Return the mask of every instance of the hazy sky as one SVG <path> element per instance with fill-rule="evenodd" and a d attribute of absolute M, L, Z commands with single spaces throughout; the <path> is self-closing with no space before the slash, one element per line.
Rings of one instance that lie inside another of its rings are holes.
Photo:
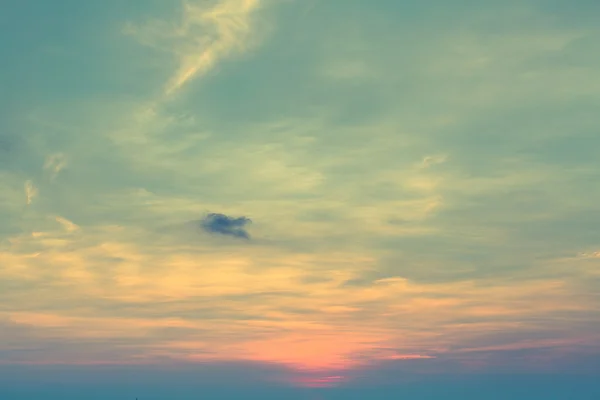
<path fill-rule="evenodd" d="M 453 395 L 471 399 L 510 398 L 491 389 L 515 390 L 511 398 L 591 399 L 590 388 L 577 380 L 600 376 L 600 4 L 597 0 L 404 0 L 7 0 L 0 14 L 0 368 L 14 398 L 35 398 L 44 384 L 66 388 L 99 384 L 110 397 L 125 387 L 145 387 L 147 398 L 198 398 L 189 385 L 248 388 L 230 398 L 269 398 L 260 391 L 278 387 L 302 398 L 351 398 L 349 388 L 374 391 L 356 398 L 393 398 L 403 390 L 415 399 Z M 313 386 L 340 386 L 322 393 L 307 391 Z M 456 389 L 464 379 L 472 395 Z M 159 381 L 166 392 L 148 389 Z"/>

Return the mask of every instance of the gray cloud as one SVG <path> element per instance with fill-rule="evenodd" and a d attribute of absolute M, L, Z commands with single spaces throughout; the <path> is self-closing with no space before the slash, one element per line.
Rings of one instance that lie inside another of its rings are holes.
<path fill-rule="evenodd" d="M 218 213 L 210 213 L 203 218 L 200 222 L 201 227 L 206 231 L 210 233 L 225 235 L 246 239 L 250 239 L 250 236 L 244 227 L 249 223 L 251 223 L 251 219 L 244 217 L 230 217 L 226 215 Z"/>

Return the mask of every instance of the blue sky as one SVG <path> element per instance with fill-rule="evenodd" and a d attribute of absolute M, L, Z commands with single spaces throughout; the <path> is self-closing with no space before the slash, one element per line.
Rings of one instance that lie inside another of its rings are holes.
<path fill-rule="evenodd" d="M 597 151 L 600 146 L 600 4 L 594 0 L 538 1 L 247 0 L 10 1 L 0 16 L 0 106 L 0 368 L 10 374 L 14 396 L 32 375 L 54 387 L 78 386 L 68 377 L 79 371 L 112 396 L 119 387 L 122 368 L 147 380 L 159 373 L 166 389 L 180 380 L 262 388 L 286 386 L 300 396 L 350 396 L 348 390 L 372 390 L 384 396 L 403 390 L 451 390 L 454 381 L 485 389 L 490 399 L 494 388 L 540 387 L 540 399 L 580 386 L 569 398 L 586 400 L 600 364 L 600 164 Z M 312 386 L 332 386 L 324 395 L 305 391 Z"/>

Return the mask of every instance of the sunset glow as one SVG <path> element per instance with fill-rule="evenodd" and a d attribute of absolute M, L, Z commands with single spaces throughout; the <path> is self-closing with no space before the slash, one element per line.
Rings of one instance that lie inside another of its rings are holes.
<path fill-rule="evenodd" d="M 510 375 L 511 379 L 595 377 L 600 369 L 600 103 L 600 3 L 596 1 L 508 1 L 214 0 L 27 0 L 9 1 L 0 14 L 4 61 L 0 68 L 0 375 L 10 384 L 37 376 L 41 382 L 96 382 L 116 393 L 134 382 L 181 382 L 181 399 L 191 398 L 186 385 L 290 389 L 303 396 L 335 396 L 336 390 L 380 390 L 384 398 L 399 398 L 387 386 L 410 388 L 426 380 L 447 383 Z M 0 398 L 37 398 L 33 394 L 16 396 L 0 391 Z M 124 396 L 144 400 L 133 389 Z M 148 388 L 156 400 L 168 396 Z M 524 399 L 515 393 L 501 399 Z"/>

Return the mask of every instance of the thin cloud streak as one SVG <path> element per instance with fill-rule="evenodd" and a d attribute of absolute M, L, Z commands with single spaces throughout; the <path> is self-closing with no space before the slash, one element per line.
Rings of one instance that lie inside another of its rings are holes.
<path fill-rule="evenodd" d="M 31 180 L 27 180 L 25 183 L 24 187 L 25 191 L 25 201 L 26 205 L 31 205 L 38 194 L 38 189 L 36 188 Z"/>
<path fill-rule="evenodd" d="M 257 0 L 227 0 L 219 2 L 214 8 L 206 10 L 202 7 L 189 3 L 185 3 L 184 19 L 178 30 L 179 34 L 195 43 L 198 47 L 187 52 L 179 54 L 179 61 L 180 65 L 177 71 L 167 84 L 165 88 L 165 95 L 169 96 L 180 90 L 189 82 L 205 74 L 223 58 L 236 51 L 243 51 L 247 39 L 251 32 L 251 16 L 258 9 L 261 2 Z M 195 28 L 207 25 L 216 32 L 210 35 L 195 36 L 193 32 Z"/>
<path fill-rule="evenodd" d="M 219 0 L 211 7 L 200 1 L 183 1 L 182 6 L 182 17 L 178 23 L 168 23 L 164 21 L 154 21 L 146 26 L 128 25 L 125 31 L 138 37 L 143 44 L 173 53 L 177 61 L 178 66 L 166 83 L 163 92 L 163 100 L 167 100 L 180 91 L 193 80 L 206 74 L 216 66 L 218 62 L 234 54 L 245 51 L 253 35 L 253 27 L 252 18 L 266 0 Z"/>
<path fill-rule="evenodd" d="M 51 154 L 53 155 L 48 156 L 43 167 L 45 171 L 46 170 L 50 172 L 50 180 L 52 181 L 56 179 L 58 175 L 67 165 L 67 159 L 65 155 L 61 153 Z"/>

